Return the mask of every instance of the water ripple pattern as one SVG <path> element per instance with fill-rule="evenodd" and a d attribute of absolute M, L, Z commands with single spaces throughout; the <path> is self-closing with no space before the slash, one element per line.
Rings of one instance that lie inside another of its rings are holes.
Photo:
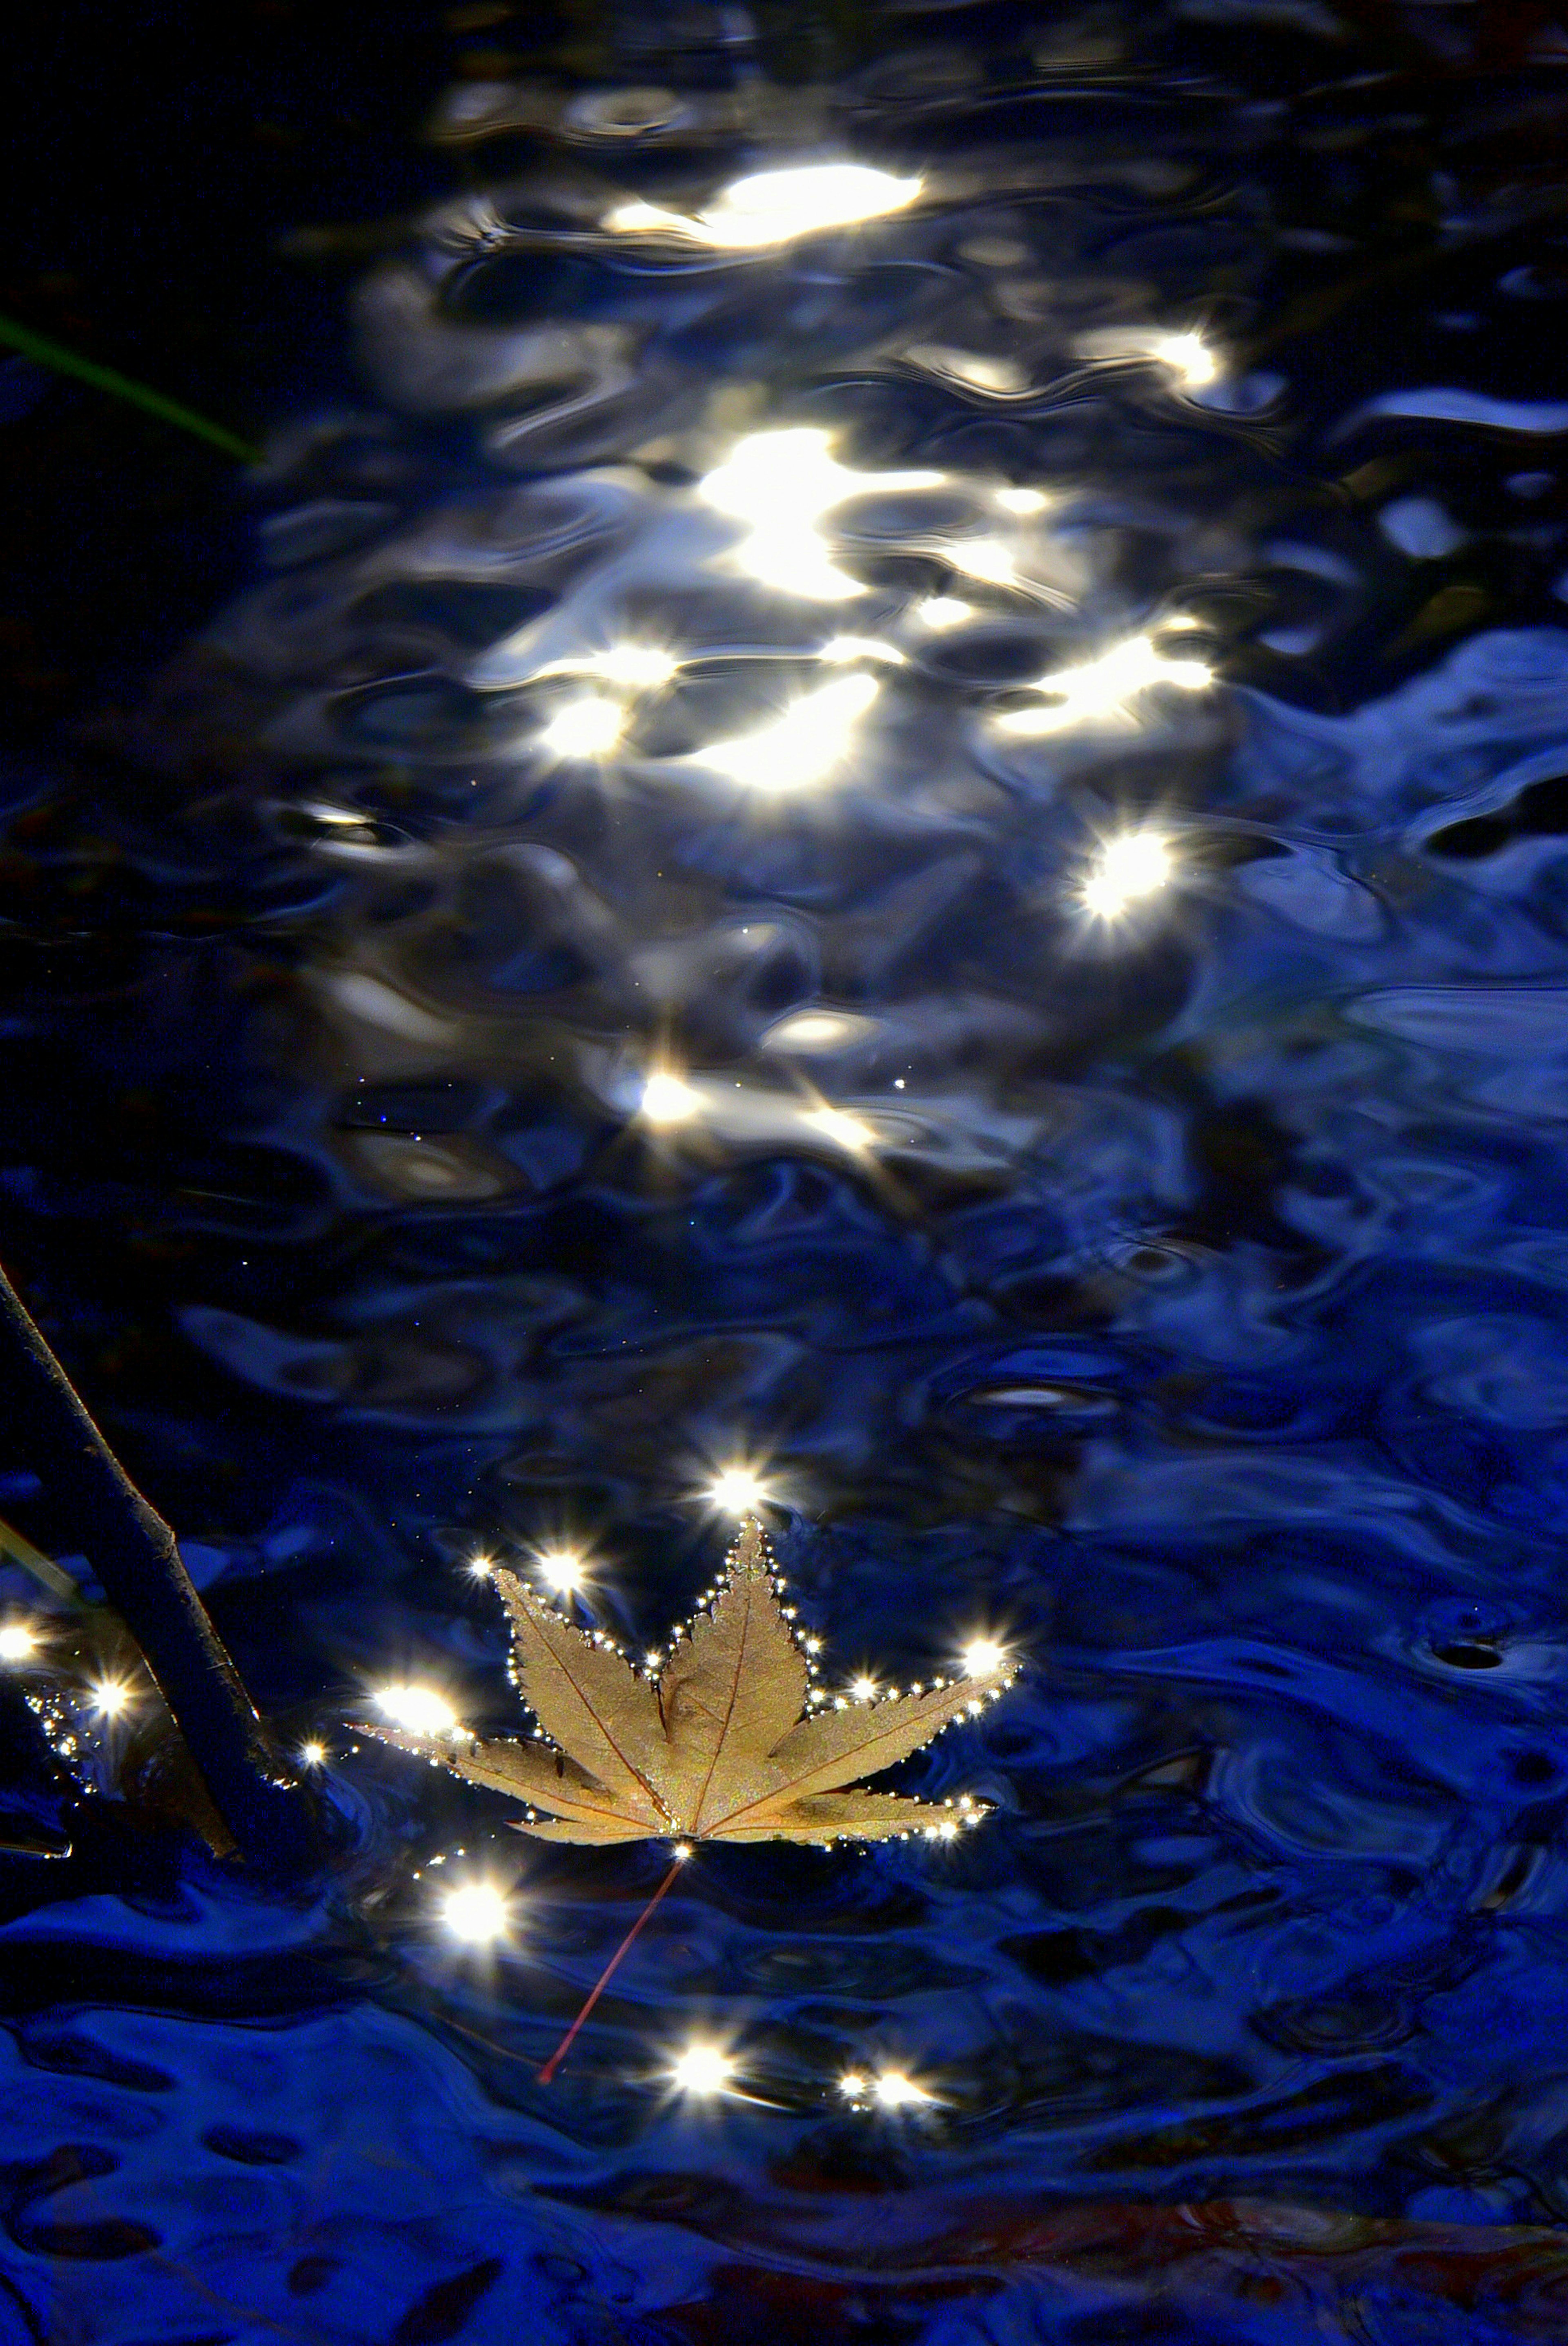
<path fill-rule="evenodd" d="M 915 2346 L 1486 2346 L 1563 2334 L 1568 1626 L 1568 612 L 1561 36 L 1534 13 L 1474 52 L 1469 12 L 1249 4 L 1027 13 L 895 2 L 793 36 L 741 8 L 620 10 L 555 66 L 476 67 L 433 111 L 455 192 L 359 252 L 347 304 L 361 394 L 280 424 L 261 470 L 255 579 L 145 696 L 11 790 L 6 1213 L 109 1424 L 172 1516 L 261 1698 L 297 1726 L 358 1835 L 347 1869 L 293 1905 L 222 1872 L 15 1912 L 0 1932 L 7 2051 L 0 2293 L 16 2338 L 717 2346 L 739 2339 Z M 506 1833 L 504 1804 L 356 1740 L 345 1721 L 384 1680 L 500 1729 L 510 1702 L 487 1556 L 536 1570 L 586 1620 L 653 1648 L 710 1579 L 725 1530 L 702 1494 L 757 1479 L 829 1688 L 926 1680 L 979 1636 L 1023 1658 L 1016 1690 L 900 1771 L 910 1790 L 995 1807 L 952 1847 L 703 1851 L 660 1908 L 553 2086 L 535 2074 L 663 1868 L 658 1850 L 536 1850 Z"/>

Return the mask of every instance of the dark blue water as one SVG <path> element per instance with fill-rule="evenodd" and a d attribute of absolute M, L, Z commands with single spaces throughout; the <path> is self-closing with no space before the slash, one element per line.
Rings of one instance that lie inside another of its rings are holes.
<path fill-rule="evenodd" d="M 150 434 L 102 497 L 163 517 L 122 568 L 41 604 L 75 666 L 5 769 L 3 1254 L 184 1551 L 258 1698 L 291 1749 L 314 1742 L 349 1845 L 312 1885 L 261 1890 L 169 1821 L 156 1702 L 104 1620 L 7 1564 L 3 1606 L 43 1638 L 18 1682 L 69 1732 L 85 1803 L 13 1751 L 0 1905 L 0 2338 L 111 2346 L 530 2340 L 562 2345 L 1479 2346 L 1568 2332 L 1563 1514 L 1568 1487 L 1567 35 L 1543 9 L 1203 5 L 1027 12 L 888 4 L 878 14 L 657 8 L 398 23 L 407 134 L 351 118 L 359 54 L 322 64 L 357 163 L 300 189 L 283 273 L 211 300 L 268 326 L 264 456 L 241 495 Z M 750 1464 L 828 1677 L 927 1678 L 980 1633 L 1023 1658 L 1006 1701 L 899 1771 L 904 1789 L 995 1804 L 954 1849 L 704 1850 L 661 1907 L 551 2087 L 534 2075 L 663 1871 L 661 1851 L 545 1849 L 516 1839 L 501 1803 L 352 1736 L 377 1685 L 435 1686 L 478 1728 L 513 1724 L 500 1608 L 469 1561 L 584 1542 L 595 1618 L 656 1646 L 708 1583 L 726 1535 L 705 1486 Z M 94 429 L 89 397 L 9 368 L 0 433 Z M 514 1935 L 482 1957 L 442 1926 L 443 1888 L 480 1878 L 509 1891 Z M 6 1453 L 5 1521 L 52 1555 L 51 1496 Z M 668 2071 L 693 2041 L 728 2050 L 731 2092 L 682 2096 Z M 892 2070 L 928 2097 L 888 2109 L 840 2083 Z M 86 1691 L 106 1667 L 136 1689 L 113 1724 Z M 879 180 L 757 180 L 830 163 Z"/>

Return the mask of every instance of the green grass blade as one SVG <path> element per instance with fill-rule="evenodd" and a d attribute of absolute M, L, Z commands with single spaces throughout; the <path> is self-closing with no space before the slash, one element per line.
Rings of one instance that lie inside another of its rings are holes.
<path fill-rule="evenodd" d="M 260 452 L 230 432 L 149 387 L 90 361 L 5 317 L 0 317 L 0 342 L 38 363 L 131 403 L 160 420 L 196 435 L 236 460 L 249 464 L 259 461 Z"/>

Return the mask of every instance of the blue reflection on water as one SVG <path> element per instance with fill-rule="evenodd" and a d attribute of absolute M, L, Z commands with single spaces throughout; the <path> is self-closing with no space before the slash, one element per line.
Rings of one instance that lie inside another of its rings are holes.
<path fill-rule="evenodd" d="M 7 1886 L 5 2314 L 18 2338 L 634 2341 L 1487 2341 L 1561 2334 L 1563 1638 L 1558 1545 L 1568 1467 L 1565 750 L 1559 205 L 1532 53 L 1471 83 L 1457 26 L 1393 35 L 1241 6 L 1054 24 L 891 9 L 816 81 L 738 13 L 627 29 L 614 73 L 463 82 L 436 115 L 466 189 L 390 242 L 352 296 L 365 403 L 280 429 L 263 474 L 257 582 L 66 779 L 20 786 L 7 1196 L 70 1359 L 166 1509 L 262 1702 L 325 1759 L 354 1853 L 293 1902 L 104 1832 L 46 1895 Z M 733 1458 L 766 1461 L 788 1573 L 838 1675 L 929 1676 L 979 1624 L 1028 1657 L 1018 1689 L 903 1772 L 997 1810 L 954 1850 L 706 1850 L 665 1903 L 552 2087 L 534 2074 L 658 1876 L 659 1851 L 529 1850 L 489 1800 L 352 1740 L 370 1683 L 422 1672 L 494 1726 L 508 1719 L 500 1619 L 470 1557 L 586 1538 L 593 1617 L 655 1644 L 710 1578 L 719 1537 L 695 1494 Z M 773 241 L 732 230 L 737 178 L 846 156 L 920 189 L 861 224 L 804 223 L 805 182 L 783 187 Z M 516 1937 L 481 1962 L 442 1935 L 438 1889 L 467 1870 L 515 1884 Z M 693 2035 L 730 2047 L 739 2094 L 672 2097 L 669 2064 Z M 892 2113 L 840 2089 L 884 2066 L 932 2096 Z M 47 1504 L 19 1478 L 5 1503 L 47 1545 Z"/>

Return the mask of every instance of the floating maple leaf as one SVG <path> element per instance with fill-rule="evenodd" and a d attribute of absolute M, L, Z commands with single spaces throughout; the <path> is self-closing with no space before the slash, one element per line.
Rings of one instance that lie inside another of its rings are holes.
<path fill-rule="evenodd" d="M 543 1840 L 601 1843 L 644 1840 L 827 1842 L 884 1838 L 932 1825 L 942 1813 L 924 1801 L 892 1794 L 843 1789 L 901 1760 L 1002 1689 L 1010 1673 L 1004 1666 L 910 1695 L 808 1712 L 808 1663 L 777 1600 L 767 1533 L 748 1516 L 730 1552 L 720 1593 L 678 1637 L 657 1680 L 639 1676 L 614 1647 L 585 1635 L 509 1572 L 494 1574 L 513 1624 L 514 1679 L 551 1744 L 467 1741 L 373 1727 L 364 1730 L 541 1811 L 516 1827 Z"/>
<path fill-rule="evenodd" d="M 956 1719 L 977 1711 L 1007 1683 L 1005 1664 L 912 1694 L 812 1712 L 807 1707 L 809 1664 L 777 1599 L 768 1536 L 756 1517 L 744 1519 L 714 1602 L 680 1635 L 657 1679 L 638 1676 L 613 1646 L 582 1632 L 509 1572 L 494 1573 L 512 1623 L 514 1678 L 550 1744 L 466 1739 L 460 1730 L 422 1735 L 377 1725 L 365 1731 L 525 1804 L 532 1813 L 515 1828 L 545 1840 L 599 1843 L 668 1838 L 677 1844 L 670 1868 L 604 1970 L 563 2041 L 538 2074 L 548 2083 L 622 1959 L 673 1882 L 693 1843 L 710 1841 L 828 1842 L 957 1830 L 955 1820 L 915 1799 L 845 1788 L 907 1757 Z M 969 1821 L 983 1811 L 964 1802 Z"/>

